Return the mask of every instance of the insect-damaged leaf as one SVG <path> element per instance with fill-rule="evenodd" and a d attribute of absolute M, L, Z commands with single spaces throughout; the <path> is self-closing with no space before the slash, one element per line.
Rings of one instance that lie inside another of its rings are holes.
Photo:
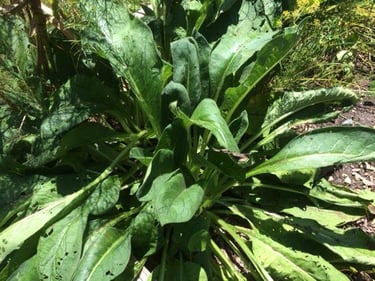
<path fill-rule="evenodd" d="M 119 230 L 109 225 L 105 225 L 96 231 L 94 231 L 85 244 L 81 259 L 77 269 L 75 272 L 72 280 L 77 281 L 85 280 L 86 281 L 109 281 L 113 279 L 124 271 L 129 260 L 131 251 L 131 237 L 128 233 Z"/>

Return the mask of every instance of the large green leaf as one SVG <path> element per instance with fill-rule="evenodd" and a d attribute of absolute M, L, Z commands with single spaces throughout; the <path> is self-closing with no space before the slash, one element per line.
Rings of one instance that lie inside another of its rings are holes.
<path fill-rule="evenodd" d="M 190 119 L 193 123 L 201 127 L 208 129 L 216 138 L 220 145 L 232 151 L 237 152 L 239 151 L 237 144 L 234 139 L 234 138 L 229 129 L 227 124 L 221 115 L 218 107 L 214 100 L 210 99 L 203 99 L 198 105 L 194 111 Z"/>
<path fill-rule="evenodd" d="M 51 203 L 46 207 L 39 211 L 33 214 L 28 216 L 21 220 L 11 225 L 0 233 L 0 262 L 4 260 L 11 252 L 17 249 L 29 238 L 62 214 L 64 210 L 73 204 L 71 202 L 76 200 L 81 196 L 82 192 L 78 194 L 73 194 L 60 199 L 55 201 Z"/>
<path fill-rule="evenodd" d="M 98 215 L 102 214 L 106 211 L 113 207 L 116 203 L 118 201 L 120 192 L 121 184 L 119 177 L 115 176 L 106 179 L 97 186 L 93 192 L 87 199 L 85 203 L 85 210 L 89 210 L 90 214 L 94 215 Z"/>
<path fill-rule="evenodd" d="M 162 105 L 161 104 L 162 111 L 161 115 L 163 128 L 172 122 L 174 117 L 169 107 L 172 102 L 177 102 L 178 107 L 182 110 L 185 114 L 190 115 L 191 111 L 191 102 L 188 91 L 183 84 L 172 81 L 170 81 L 163 90 L 161 97 Z"/>
<path fill-rule="evenodd" d="M 358 96 L 350 90 L 338 87 L 337 88 L 314 90 L 307 91 L 301 92 L 287 92 L 279 99 L 274 102 L 268 109 L 265 118 L 264 122 L 262 125 L 263 128 L 269 128 L 284 119 L 291 115 L 308 107 L 318 104 L 328 104 L 335 103 L 350 104 L 354 103 L 358 100 Z"/>
<path fill-rule="evenodd" d="M 60 143 L 58 152 L 59 154 L 78 147 L 83 146 L 97 142 L 100 142 L 108 140 L 118 140 L 122 137 L 124 137 L 124 134 L 115 131 L 101 125 L 101 124 L 94 122 L 85 122 L 74 128 L 70 130 L 63 136 Z"/>
<path fill-rule="evenodd" d="M 36 255 L 22 263 L 17 270 L 16 270 L 9 276 L 0 276 L 1 280 L 14 281 L 21 281 L 38 280 L 40 277 L 38 273 L 38 268 L 37 264 L 38 260 Z"/>
<path fill-rule="evenodd" d="M 6 54 L 9 61 L 5 61 L 1 64 L 8 64 L 8 67 L 14 63 L 15 68 L 12 70 L 17 70 L 18 73 L 25 78 L 30 75 L 31 75 L 34 70 L 36 53 L 35 48 L 31 48 L 30 45 L 28 33 L 28 28 L 22 18 L 12 15 L 8 14 L 8 15 L 0 17 L 0 54 Z M 3 56 L 0 60 L 3 61 Z M 12 68 L 7 68 L 10 70 Z"/>
<path fill-rule="evenodd" d="M 292 218 L 285 221 L 294 228 L 302 231 L 304 236 L 323 245 L 341 257 L 343 260 L 348 262 L 374 266 L 375 264 L 375 239 L 367 235 L 360 229 L 334 229 L 336 230 L 329 229 L 319 224 L 314 220 L 299 218 Z"/>
<path fill-rule="evenodd" d="M 271 173 L 279 171 L 294 170 L 303 169 L 316 168 L 334 165 L 342 163 L 371 160 L 375 159 L 375 129 L 360 127 L 332 127 L 328 128 L 318 129 L 295 138 L 291 141 L 273 157 L 247 172 L 247 177 L 264 173 Z"/>
<path fill-rule="evenodd" d="M 159 232 L 159 226 L 157 225 L 157 221 L 153 212 L 150 204 L 150 208 L 143 211 L 138 214 L 132 221 L 131 228 L 132 242 L 133 252 L 136 252 L 136 256 L 139 257 L 148 256 L 156 252 L 158 246 Z"/>
<path fill-rule="evenodd" d="M 293 31 L 288 33 L 278 35 L 262 47 L 263 47 L 257 54 L 255 63 L 254 62 L 244 69 L 240 81 L 240 85 L 236 87 L 228 88 L 225 92 L 223 105 L 221 105 L 221 109 L 227 113 L 226 119 L 229 120 L 235 111 L 248 94 L 258 83 L 262 79 L 282 60 L 296 43 L 297 41 L 297 31 Z"/>
<path fill-rule="evenodd" d="M 226 122 L 221 115 L 220 111 L 216 104 L 214 100 L 206 98 L 201 101 L 195 109 L 190 119 L 177 108 L 173 108 L 174 113 L 179 117 L 185 122 L 189 124 L 193 124 L 206 129 L 210 131 L 216 138 L 218 142 L 221 146 L 230 150 L 230 151 L 237 152 L 239 151 L 237 144 L 232 135 Z"/>
<path fill-rule="evenodd" d="M 174 162 L 174 156 L 172 151 L 167 149 L 159 149 L 153 158 L 148 168 L 142 184 L 137 192 L 137 197 L 142 201 L 149 201 L 153 196 L 153 181 L 158 177 L 167 173 L 173 172 L 176 168 Z"/>
<path fill-rule="evenodd" d="M 309 192 L 309 196 L 316 198 L 325 202 L 339 206 L 363 209 L 363 207 L 368 205 L 375 201 L 375 193 L 368 191 L 354 189 L 342 186 L 335 186 L 323 178 L 313 186 Z"/>
<path fill-rule="evenodd" d="M 44 138 L 49 138 L 60 134 L 68 130 L 74 126 L 82 122 L 88 118 L 90 114 L 89 110 L 86 108 L 78 108 L 74 106 L 67 107 L 61 108 L 54 112 L 47 118 L 43 122 L 41 128 L 41 136 Z"/>
<path fill-rule="evenodd" d="M 86 1 L 84 13 L 90 22 L 95 22 L 95 29 L 88 29 L 87 37 L 84 38 L 84 43 L 103 57 L 109 60 L 118 75 L 126 78 L 141 107 L 144 111 L 157 134 L 161 133 L 160 121 L 161 107 L 160 96 L 163 88 L 162 73 L 163 63 L 157 51 L 151 30 L 139 19 L 130 15 L 126 6 L 122 4 L 100 0 L 102 1 Z"/>
<path fill-rule="evenodd" d="M 38 269 L 40 277 L 44 280 L 70 280 L 79 261 L 81 255 L 83 234 L 85 230 L 88 213 L 83 210 L 83 208 L 77 208 L 65 217 L 50 227 L 45 230 L 39 241 L 37 256 L 38 256 Z"/>
<path fill-rule="evenodd" d="M 10 225 L 0 233 L 0 263 L 12 252 L 22 246 L 25 241 L 42 229 L 50 225 L 67 214 L 78 206 L 94 191 L 98 184 L 108 177 L 112 170 L 114 164 L 118 162 L 126 151 L 125 149 L 113 162 L 109 168 L 107 169 L 94 180 L 78 191 L 49 203 L 40 210 Z"/>
<path fill-rule="evenodd" d="M 171 50 L 173 62 L 173 81 L 184 85 L 190 98 L 193 107 L 198 103 L 201 98 L 200 68 L 199 63 L 198 46 L 196 41 L 192 37 L 188 37 L 175 41 L 171 43 Z"/>
<path fill-rule="evenodd" d="M 249 32 L 248 26 L 240 25 L 230 27 L 225 35 L 221 38 L 219 43 L 216 45 L 211 54 L 209 67 L 211 84 L 211 97 L 217 100 L 224 84 L 225 78 L 229 75 L 234 75 L 240 68 L 244 64 L 252 57 L 269 41 L 270 41 L 275 33 L 271 32 L 266 33 L 254 32 Z"/>
<path fill-rule="evenodd" d="M 321 257 L 310 254 L 286 247 L 270 238 L 255 231 L 248 231 L 246 234 L 250 235 L 252 248 L 255 256 L 268 271 L 275 280 L 287 280 L 320 281 L 343 280 L 350 280 L 343 273 L 339 271 L 327 261 Z"/>
<path fill-rule="evenodd" d="M 361 216 L 357 214 L 357 215 L 343 212 L 345 211 L 332 210 L 311 206 L 305 206 L 303 209 L 299 207 L 291 207 L 283 209 L 282 212 L 286 214 L 291 215 L 295 217 L 315 220 L 321 225 L 330 229 L 337 229 L 337 227 L 356 220 L 360 218 Z"/>
<path fill-rule="evenodd" d="M 348 280 L 345 276 L 332 265 L 326 258 L 327 253 L 319 249 L 319 245 L 311 241 L 305 239 L 304 234 L 299 231 L 287 224 L 289 220 L 281 215 L 258 209 L 248 205 L 229 206 L 229 208 L 234 214 L 239 216 L 249 222 L 250 228 L 238 227 L 238 231 L 243 233 L 248 236 L 254 253 L 262 264 L 276 280 L 283 280 L 290 276 L 292 280 Z M 323 243 L 321 239 L 318 243 Z"/>
<path fill-rule="evenodd" d="M 170 223 L 186 222 L 192 218 L 198 209 L 203 199 L 203 190 L 200 186 L 196 184 L 186 188 L 184 176 L 180 173 L 169 175 L 166 179 L 154 185 L 155 191 L 153 203 L 156 215 L 161 224 L 164 225 Z"/>
<path fill-rule="evenodd" d="M 224 1 L 222 0 L 214 0 L 216 1 L 208 0 L 204 0 L 200 10 L 200 14 L 196 22 L 195 23 L 194 29 L 195 31 L 199 30 L 204 22 L 206 21 L 210 23 L 216 19 L 219 14 L 221 6 L 222 5 Z"/>
<path fill-rule="evenodd" d="M 121 231 L 108 225 L 106 225 L 92 233 L 85 244 L 80 262 L 71 280 L 78 281 L 99 281 L 112 280 L 124 271 L 129 260 L 131 252 L 131 238 L 129 234 L 123 231 Z"/>

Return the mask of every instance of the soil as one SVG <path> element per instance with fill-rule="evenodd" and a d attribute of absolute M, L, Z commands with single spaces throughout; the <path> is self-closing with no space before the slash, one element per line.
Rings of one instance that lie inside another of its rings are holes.
<path fill-rule="evenodd" d="M 332 167 L 330 171 L 326 174 L 326 178 L 333 184 L 348 187 L 356 190 L 367 189 L 371 190 L 375 192 L 375 162 L 361 162 L 359 163 L 352 163 L 341 165 L 337 167 Z M 350 110 L 341 114 L 336 120 L 332 121 L 332 125 L 362 126 L 375 128 L 375 96 L 369 96 L 363 95 L 358 103 Z M 351 227 L 358 227 L 371 236 L 375 236 L 375 206 L 369 206 L 370 211 L 367 217 L 363 217 L 349 225 Z"/>
<path fill-rule="evenodd" d="M 346 164 L 335 168 L 328 176 L 328 180 L 332 183 L 347 186 L 356 189 L 370 189 L 375 191 L 375 162 L 360 162 L 362 163 Z M 362 96 L 360 101 L 350 110 L 341 114 L 336 120 L 332 121 L 331 125 L 361 126 L 375 128 L 375 96 Z"/>

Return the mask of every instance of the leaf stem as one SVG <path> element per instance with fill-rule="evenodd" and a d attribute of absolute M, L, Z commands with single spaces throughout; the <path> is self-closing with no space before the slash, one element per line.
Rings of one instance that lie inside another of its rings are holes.
<path fill-rule="evenodd" d="M 255 270 L 253 277 L 257 280 L 262 281 L 266 280 L 269 281 L 273 281 L 272 277 L 268 274 L 264 268 L 259 264 L 256 258 L 250 249 L 250 248 L 236 232 L 235 228 L 231 225 L 227 223 L 222 219 L 218 217 L 214 214 L 211 212 L 206 212 L 209 218 L 230 235 L 240 248 L 245 254 L 250 261 L 253 266 Z"/>

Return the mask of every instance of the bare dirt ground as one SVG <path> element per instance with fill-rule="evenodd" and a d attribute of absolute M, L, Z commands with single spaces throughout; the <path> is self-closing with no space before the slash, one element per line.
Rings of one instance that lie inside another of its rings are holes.
<path fill-rule="evenodd" d="M 350 187 L 356 189 L 362 189 L 367 188 L 375 191 L 375 162 L 361 162 L 363 163 L 347 164 L 334 169 L 332 173 L 328 176 L 328 180 L 333 183 Z M 375 128 L 375 96 L 362 96 L 359 102 L 350 110 L 341 114 L 336 120 L 332 121 L 332 125 L 361 126 Z"/>
<path fill-rule="evenodd" d="M 333 167 L 330 172 L 327 173 L 326 178 L 332 183 L 336 185 L 345 186 L 354 189 L 369 189 L 375 192 L 375 162 L 361 162 L 359 163 L 351 163 L 342 165 L 338 167 Z M 363 95 L 358 103 L 350 110 L 341 114 L 336 120 L 332 121 L 332 125 L 362 126 L 375 128 L 375 96 L 369 96 Z M 360 219 L 352 224 L 351 227 L 359 227 L 365 232 L 372 236 L 375 236 L 375 206 L 373 211 L 368 213 L 368 216 Z M 367 279 L 359 279 L 363 281 Z"/>

